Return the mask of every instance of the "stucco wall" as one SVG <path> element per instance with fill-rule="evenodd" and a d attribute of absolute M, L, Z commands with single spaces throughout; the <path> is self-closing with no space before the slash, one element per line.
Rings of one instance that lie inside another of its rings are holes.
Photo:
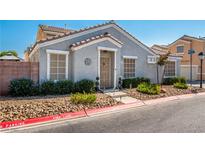
<path fill-rule="evenodd" d="M 40 80 L 46 80 L 47 70 L 47 66 L 46 49 L 53 49 L 60 50 L 69 51 L 69 46 L 73 43 L 101 34 L 103 34 L 106 32 L 110 33 L 113 36 L 119 40 L 123 43 L 123 45 L 120 51 L 121 51 L 121 55 L 118 56 L 119 60 L 118 66 L 119 70 L 117 76 L 123 76 L 123 60 L 122 56 L 137 56 L 138 58 L 136 61 L 136 76 L 142 77 L 146 77 L 151 78 L 152 82 L 156 82 L 156 64 L 148 64 L 147 61 L 147 55 L 153 55 L 143 48 L 112 27 L 102 30 L 79 37 L 78 37 L 58 43 L 44 47 L 40 49 Z M 77 50 L 75 54 L 70 54 L 69 57 L 69 79 L 74 79 L 76 80 L 84 77 L 81 76 L 85 76 L 84 79 L 88 74 L 84 72 L 83 71 L 81 75 L 76 75 L 80 72 L 76 70 L 78 73 L 75 72 L 75 69 L 79 68 L 80 66 L 80 65 L 75 66 L 76 62 L 81 64 L 82 57 L 80 57 L 84 55 L 79 54 L 83 51 L 78 52 Z M 96 57 L 95 51 L 96 53 L 97 51 L 98 50 L 89 49 L 89 50 L 85 48 L 81 50 L 86 50 L 87 54 L 85 55 L 93 54 L 92 56 Z M 94 68 L 88 73 L 94 74 L 92 75 L 96 74 L 97 66 L 96 64 L 96 66 L 91 66 Z M 96 75 L 91 77 L 91 79 L 95 79 Z M 74 63 L 72 65 L 72 58 Z M 90 48 L 94 48 L 94 45 L 93 47 L 91 46 Z M 92 60 L 95 62 L 95 59 Z M 82 68 L 84 65 L 81 66 Z M 74 78 L 77 77 L 77 79 Z"/>
<path fill-rule="evenodd" d="M 116 66 L 117 70 L 116 76 L 119 77 L 120 73 L 120 48 L 119 48 L 108 41 L 104 41 L 99 43 L 86 47 L 73 52 L 73 69 L 74 81 L 78 81 L 84 79 L 88 79 L 95 80 L 98 75 L 98 49 L 96 49 L 100 46 L 101 47 L 106 47 L 118 49 L 117 53 L 116 54 Z M 86 57 L 91 59 L 91 65 L 85 65 L 84 61 Z"/>

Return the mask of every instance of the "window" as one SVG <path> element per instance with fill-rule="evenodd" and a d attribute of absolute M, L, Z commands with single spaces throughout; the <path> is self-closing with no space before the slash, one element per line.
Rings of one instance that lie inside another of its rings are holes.
<path fill-rule="evenodd" d="M 132 59 L 124 58 L 124 78 L 128 78 L 135 77 L 135 59 Z"/>
<path fill-rule="evenodd" d="M 177 46 L 177 53 L 183 53 L 184 51 L 184 46 Z"/>
<path fill-rule="evenodd" d="M 62 80 L 66 79 L 66 55 L 56 54 L 50 54 L 50 80 Z"/>
<path fill-rule="evenodd" d="M 148 56 L 148 63 L 156 63 L 156 57 L 154 56 Z"/>
<path fill-rule="evenodd" d="M 174 77 L 175 75 L 175 70 L 176 72 L 175 68 L 176 70 L 175 65 L 175 61 L 169 61 L 165 66 L 165 77 Z"/>

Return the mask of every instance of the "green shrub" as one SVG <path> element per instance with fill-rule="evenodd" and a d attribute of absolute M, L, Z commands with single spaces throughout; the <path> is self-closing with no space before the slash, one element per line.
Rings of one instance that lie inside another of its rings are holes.
<path fill-rule="evenodd" d="M 36 96 L 41 95 L 41 93 L 40 86 L 37 84 L 32 86 L 31 94 L 32 96 Z"/>
<path fill-rule="evenodd" d="M 137 90 L 140 92 L 147 94 L 151 94 L 152 95 L 156 94 L 160 94 L 161 89 L 159 85 L 147 83 L 142 83 L 138 85 Z"/>
<path fill-rule="evenodd" d="M 59 81 L 55 83 L 55 90 L 57 94 L 68 94 L 72 93 L 74 89 L 74 85 L 72 81 L 68 80 L 61 80 L 63 81 Z"/>
<path fill-rule="evenodd" d="M 54 81 L 46 81 L 42 83 L 41 86 L 41 93 L 45 95 L 52 95 L 57 93 L 55 83 Z"/>
<path fill-rule="evenodd" d="M 72 94 L 71 97 L 71 101 L 72 103 L 77 105 L 80 104 L 86 105 L 91 104 L 93 104 L 96 100 L 96 95 L 94 94 L 78 93 L 74 94 Z"/>
<path fill-rule="evenodd" d="M 164 78 L 163 80 L 163 84 L 166 85 L 172 85 L 178 82 L 182 83 L 186 83 L 186 79 L 183 77 L 174 77 L 172 78 Z"/>
<path fill-rule="evenodd" d="M 174 87 L 180 89 L 187 89 L 188 87 L 189 86 L 185 83 L 178 82 L 174 84 Z"/>
<path fill-rule="evenodd" d="M 75 83 L 75 92 L 84 93 L 84 92 L 87 93 L 91 93 L 95 91 L 95 83 L 91 80 L 84 79 Z"/>
<path fill-rule="evenodd" d="M 150 79 L 142 77 L 137 77 L 137 78 L 123 79 L 123 82 L 122 87 L 125 88 L 130 88 L 130 84 L 132 87 L 133 88 L 137 88 L 137 86 L 141 83 L 145 83 L 143 82 L 148 83 L 150 83 Z"/>
<path fill-rule="evenodd" d="M 34 83 L 33 82 L 31 79 L 27 79 L 23 78 L 21 79 L 15 79 L 10 82 L 9 89 L 9 93 L 13 96 L 31 96 L 32 94 L 32 88 Z"/>

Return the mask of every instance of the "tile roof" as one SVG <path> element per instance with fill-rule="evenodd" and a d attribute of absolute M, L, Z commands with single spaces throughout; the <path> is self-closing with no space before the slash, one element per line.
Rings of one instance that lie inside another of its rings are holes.
<path fill-rule="evenodd" d="M 7 54 L 9 55 L 5 55 L 1 57 L 0 56 L 0 60 L 11 60 L 20 61 L 21 59 L 11 54 Z"/>
<path fill-rule="evenodd" d="M 185 35 L 181 37 L 182 39 L 185 38 L 195 39 L 200 40 L 205 40 L 205 38 L 203 37 L 197 37 L 186 35 Z"/>
<path fill-rule="evenodd" d="M 103 23 L 104 24 L 100 24 L 93 26 L 89 27 L 74 31 L 67 32 L 63 34 L 58 35 L 53 37 L 50 37 L 39 41 L 35 41 L 37 42 L 30 48 L 29 53 L 31 53 L 33 49 L 34 49 L 37 44 L 42 43 L 53 40 L 61 38 L 72 35 L 83 32 L 89 30 L 94 29 L 100 27 L 107 26 L 105 25 L 113 24 L 115 25 L 123 31 L 129 35 L 134 39 L 136 40 L 146 48 L 155 54 L 155 52 L 150 48 L 141 42 L 133 36 L 128 32 L 115 23 L 112 19 L 111 21 Z"/>
<path fill-rule="evenodd" d="M 154 47 L 166 49 L 169 48 L 165 45 L 159 45 L 155 44 L 151 47 Z"/>
<path fill-rule="evenodd" d="M 104 38 L 110 38 L 119 43 L 119 44 L 123 44 L 123 43 L 114 37 L 110 34 L 108 33 L 104 33 L 106 34 L 99 35 L 89 38 L 85 40 L 83 40 L 79 42 L 74 43 L 70 45 L 70 48 L 77 47 L 88 43 L 94 41 Z"/>
<path fill-rule="evenodd" d="M 167 50 L 162 50 L 158 48 L 151 47 L 154 52 L 158 55 L 166 55 L 166 54 L 170 52 Z M 183 55 L 183 53 L 170 53 L 169 56 L 174 57 L 182 57 Z"/>
<path fill-rule="evenodd" d="M 110 21 L 102 24 L 100 24 L 93 26 L 81 29 L 74 31 L 67 32 L 63 34 L 58 35 L 53 37 L 51 37 L 41 40 L 34 42 L 36 43 L 32 45 L 28 51 L 30 54 L 31 52 L 35 47 L 38 43 L 43 43 L 48 41 L 57 39 L 71 35 L 79 33 L 92 29 L 100 27 L 114 23 L 113 21 Z"/>
<path fill-rule="evenodd" d="M 67 33 L 73 31 L 75 30 L 72 30 L 68 29 L 57 27 L 45 25 L 39 25 L 40 28 L 44 31 L 48 31 L 62 33 Z"/>

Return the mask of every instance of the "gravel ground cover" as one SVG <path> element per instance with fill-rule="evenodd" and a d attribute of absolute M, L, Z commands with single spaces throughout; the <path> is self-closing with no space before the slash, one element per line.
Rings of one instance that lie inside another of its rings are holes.
<path fill-rule="evenodd" d="M 121 103 L 114 100 L 110 97 L 101 93 L 97 93 L 97 99 L 95 104 L 83 106 L 84 105 L 75 105 L 71 103 L 70 98 L 68 95 L 55 96 L 33 97 L 22 98 L 18 97 L 17 98 L 11 97 L 0 97 L 0 122 L 9 121 L 20 120 L 31 119 L 29 118 L 43 117 L 51 115 L 55 115 L 63 113 L 73 112 L 83 110 L 83 108 L 88 109 L 96 108 L 100 108 L 108 106 L 113 106 Z"/>
<path fill-rule="evenodd" d="M 187 94 L 189 94 L 201 92 L 205 92 L 205 89 L 202 89 L 194 87 L 190 87 L 187 89 L 179 89 L 175 88 L 172 86 L 167 86 L 163 85 L 162 89 L 164 90 L 163 94 L 162 92 L 158 95 L 150 95 L 142 93 L 137 91 L 136 88 L 130 89 L 125 89 L 124 92 L 126 92 L 128 95 L 137 99 L 143 100 L 147 100 L 159 98 L 173 96 Z"/>

